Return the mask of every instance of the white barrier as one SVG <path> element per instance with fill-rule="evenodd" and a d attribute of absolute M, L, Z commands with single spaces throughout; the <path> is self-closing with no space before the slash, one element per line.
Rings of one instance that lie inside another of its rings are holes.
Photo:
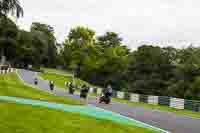
<path fill-rule="evenodd" d="M 14 68 L 10 68 L 10 72 L 14 72 Z"/>
<path fill-rule="evenodd" d="M 148 103 L 151 104 L 157 105 L 158 103 L 158 96 L 148 96 Z"/>
<path fill-rule="evenodd" d="M 93 93 L 94 92 L 94 88 L 91 87 L 89 90 L 90 93 Z"/>
<path fill-rule="evenodd" d="M 101 94 L 102 93 L 102 89 L 100 88 L 97 89 L 97 94 Z"/>
<path fill-rule="evenodd" d="M 123 92 L 117 91 L 117 98 L 122 99 L 124 99 L 125 93 Z"/>
<path fill-rule="evenodd" d="M 0 74 L 6 74 L 11 72 L 15 72 L 16 69 L 12 68 L 8 68 L 7 70 L 0 70 Z"/>
<path fill-rule="evenodd" d="M 170 107 L 178 109 L 184 109 L 184 99 L 176 98 L 170 98 Z"/>
<path fill-rule="evenodd" d="M 5 74 L 5 70 L 2 70 L 2 74 Z"/>
<path fill-rule="evenodd" d="M 139 102 L 139 94 L 137 94 L 131 93 L 130 96 L 130 101 L 135 102 Z"/>

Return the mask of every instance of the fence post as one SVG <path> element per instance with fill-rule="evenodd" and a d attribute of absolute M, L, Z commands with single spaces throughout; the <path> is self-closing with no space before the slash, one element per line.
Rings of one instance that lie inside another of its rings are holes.
<path fill-rule="evenodd" d="M 124 92 L 117 91 L 117 98 L 122 99 L 124 99 L 124 95 L 125 97 Z"/>
<path fill-rule="evenodd" d="M 135 102 L 139 102 L 139 94 L 131 93 L 130 96 L 130 101 Z"/>
<path fill-rule="evenodd" d="M 90 93 L 94 93 L 94 88 L 90 87 L 89 91 Z"/>
<path fill-rule="evenodd" d="M 161 105 L 170 106 L 170 97 L 166 96 L 159 96 L 158 99 L 158 104 Z"/>
<path fill-rule="evenodd" d="M 148 103 L 148 96 L 146 95 L 140 95 L 139 100 L 139 101 L 144 103 Z"/>
<path fill-rule="evenodd" d="M 97 89 L 97 94 L 101 94 L 102 93 L 102 89 L 100 88 Z"/>
<path fill-rule="evenodd" d="M 128 92 L 124 92 L 124 99 L 130 101 L 130 93 Z"/>
<path fill-rule="evenodd" d="M 158 96 L 148 96 L 148 103 L 151 104 L 157 105 L 158 103 Z"/>
<path fill-rule="evenodd" d="M 171 97 L 170 100 L 170 107 L 178 109 L 184 109 L 184 99 L 176 98 Z"/>

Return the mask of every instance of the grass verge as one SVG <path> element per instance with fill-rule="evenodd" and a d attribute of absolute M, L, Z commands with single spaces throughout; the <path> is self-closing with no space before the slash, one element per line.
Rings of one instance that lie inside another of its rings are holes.
<path fill-rule="evenodd" d="M 72 74 L 72 73 L 64 70 L 51 68 L 42 68 L 40 69 L 46 73 L 53 73 L 58 74 L 67 75 L 71 76 Z"/>
<path fill-rule="evenodd" d="M 61 88 L 66 88 L 65 86 L 65 82 L 72 82 L 73 80 L 71 76 L 62 75 L 53 73 L 40 73 L 39 76 L 41 77 L 45 80 L 53 80 L 55 83 L 55 85 Z M 93 86 L 94 88 L 94 86 L 85 81 L 81 80 L 82 79 L 75 78 L 75 84 L 79 86 L 83 85 L 84 84 L 88 85 L 89 86 Z"/>
<path fill-rule="evenodd" d="M 97 119 L 90 117 L 78 114 L 79 113 L 72 113 L 64 112 L 59 110 L 55 110 L 41 107 L 36 107 L 25 105 L 21 105 L 12 103 L 4 102 L 0 102 L 1 117 L 0 122 L 0 132 L 5 133 L 60 133 L 89 133 L 87 132 L 96 133 L 155 133 L 154 131 L 147 129 L 115 123 L 107 120 Z"/>

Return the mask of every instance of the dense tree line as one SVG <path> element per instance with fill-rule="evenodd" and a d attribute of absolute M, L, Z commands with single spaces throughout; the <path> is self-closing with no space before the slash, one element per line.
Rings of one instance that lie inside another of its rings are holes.
<path fill-rule="evenodd" d="M 0 0 L 0 52 L 1 58 L 6 57 L 9 62 L 7 63 L 11 64 L 16 67 L 26 67 L 30 64 L 37 68 L 39 68 L 41 64 L 45 66 L 49 66 L 53 67 L 56 66 L 57 54 L 56 44 L 56 39 L 54 35 L 54 28 L 49 25 L 36 22 L 32 23 L 30 30 L 31 31 L 26 31 L 19 29 L 19 27 L 12 20 L 8 18 L 8 14 L 10 14 L 17 18 L 22 17 L 24 13 L 23 9 L 20 4 L 21 3 L 17 0 Z"/>
<path fill-rule="evenodd" d="M 129 83 L 129 91 L 145 94 L 152 95 L 164 95 L 177 97 L 191 99 L 200 99 L 200 87 L 199 89 L 200 82 L 200 68 L 199 70 L 200 64 L 199 60 L 200 54 L 200 48 L 195 48 L 191 47 L 184 49 L 177 49 L 169 47 L 165 48 L 156 47 L 152 46 L 140 46 L 138 50 L 131 53 L 130 58 L 131 61 L 128 69 L 127 74 L 129 77 L 128 85 Z"/>
<path fill-rule="evenodd" d="M 56 40 L 54 36 L 54 32 L 52 27 L 48 25 L 45 24 L 35 23 L 32 24 L 30 31 L 27 31 L 19 29 L 15 23 L 11 20 L 7 18 L 0 18 L 0 38 L 1 54 L 5 55 L 10 64 L 11 64 L 17 67 L 26 67 L 30 64 L 34 66 L 35 67 L 39 67 L 41 63 L 45 66 L 55 67 L 56 63 L 57 53 L 56 44 Z"/>
<path fill-rule="evenodd" d="M 0 53 L 6 57 L 10 64 L 11 64 L 15 67 L 27 67 L 28 63 L 39 69 L 41 66 L 54 67 L 61 65 L 65 69 L 73 71 L 76 76 L 82 79 L 103 87 L 110 82 L 115 90 L 119 90 L 143 94 L 150 95 L 160 95 L 177 97 L 191 99 L 200 100 L 200 48 L 190 47 L 182 49 L 176 49 L 172 47 L 167 47 L 163 48 L 156 46 L 142 45 L 137 50 L 132 51 L 126 47 L 126 45 L 122 43 L 123 39 L 116 33 L 112 32 L 107 32 L 100 36 L 96 36 L 94 30 L 84 27 L 79 26 L 71 29 L 67 36 L 62 44 L 57 43 L 54 35 L 54 31 L 53 27 L 47 24 L 42 24 L 38 22 L 34 22 L 31 26 L 30 31 L 21 30 L 14 22 L 7 17 L 10 12 L 17 17 L 23 16 L 23 11 L 18 0 L 2 0 L 0 3 Z M 57 52 L 57 47 L 64 46 L 64 48 L 59 52 Z"/>
<path fill-rule="evenodd" d="M 122 42 L 122 38 L 120 38 L 118 34 L 113 32 L 106 32 L 104 35 L 96 37 L 94 31 L 90 29 L 82 27 L 76 27 L 71 29 L 64 43 L 64 48 L 60 55 L 63 60 L 63 63 L 66 69 L 74 71 L 78 77 L 93 83 L 97 85 L 103 86 L 107 83 L 110 82 L 113 86 L 115 90 L 120 90 L 137 93 L 149 95 L 158 95 L 171 96 L 190 99 L 196 99 L 200 100 L 200 56 L 200 48 L 195 48 L 191 46 L 187 48 L 183 49 L 176 49 L 172 47 L 168 47 L 162 48 L 157 46 L 153 46 L 145 45 L 141 46 L 136 50 L 131 52 Z"/>

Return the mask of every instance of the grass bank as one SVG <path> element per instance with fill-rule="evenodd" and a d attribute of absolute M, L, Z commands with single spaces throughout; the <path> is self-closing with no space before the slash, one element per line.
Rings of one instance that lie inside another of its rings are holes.
<path fill-rule="evenodd" d="M 4 102 L 0 102 L 1 117 L 0 122 L 0 132 L 5 133 L 60 133 L 89 133 L 87 132 L 96 133 L 112 133 L 110 132 L 117 133 L 153 133 L 155 132 L 148 129 L 147 129 L 115 123 L 107 120 L 97 119 L 90 117 L 78 114 L 79 113 L 69 113 L 57 110 L 50 109 L 41 107 L 35 107 L 27 105 L 21 105 L 13 103 Z"/>

